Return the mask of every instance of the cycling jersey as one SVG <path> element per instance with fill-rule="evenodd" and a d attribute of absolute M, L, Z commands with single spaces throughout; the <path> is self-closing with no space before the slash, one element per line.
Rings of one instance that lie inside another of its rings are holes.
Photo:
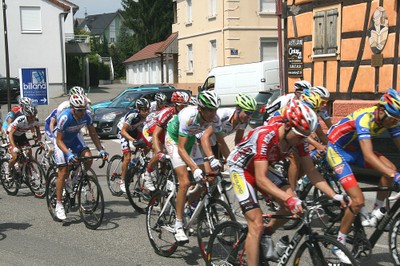
<path fill-rule="evenodd" d="M 11 118 L 13 122 L 16 118 L 22 115 L 21 107 L 20 106 L 16 106 L 12 108 L 10 112 L 6 115 L 2 125 L 2 129 L 5 134 L 9 125 L 7 121 L 10 117 Z"/>
<path fill-rule="evenodd" d="M 54 135 L 50 128 L 50 123 L 53 117 L 54 118 L 56 119 L 57 112 L 57 108 L 55 108 L 51 113 L 45 120 L 44 126 L 45 128 L 45 132 L 47 136 L 51 139 L 55 138 L 54 137 Z"/>
<path fill-rule="evenodd" d="M 127 132 L 130 134 L 135 132 L 136 131 L 142 131 L 143 126 L 143 122 L 144 124 L 146 118 L 143 118 L 140 114 L 138 110 L 134 110 L 129 112 L 122 117 L 117 125 L 118 131 L 120 131 L 125 123 L 126 125 L 127 123 L 128 127 Z"/>
<path fill-rule="evenodd" d="M 62 112 L 69 108 L 70 108 L 70 104 L 69 100 L 65 100 L 67 101 L 64 101 L 60 104 L 59 105 L 57 108 L 56 117 L 58 118 Z"/>
<path fill-rule="evenodd" d="M 63 141 L 69 149 L 68 144 L 75 140 L 77 138 L 82 136 L 79 133 L 82 128 L 86 126 L 87 127 L 91 125 L 92 125 L 92 119 L 89 111 L 87 109 L 85 113 L 85 114 L 81 120 L 77 121 L 73 115 L 72 111 L 73 110 L 69 108 L 65 110 L 59 115 L 59 116 L 56 129 L 57 132 L 62 132 L 64 135 Z"/>
<path fill-rule="evenodd" d="M 186 148 L 189 153 L 196 139 L 195 135 L 203 131 L 210 126 L 212 126 L 215 134 L 222 134 L 221 122 L 217 114 L 215 116 L 212 122 L 207 122 L 203 124 L 200 124 L 199 117 L 199 111 L 197 106 L 188 106 L 182 110 L 170 120 L 168 124 L 167 129 L 168 134 L 173 141 L 177 144 L 178 142 L 178 137 L 181 136 L 188 137 L 189 139 Z"/>
<path fill-rule="evenodd" d="M 143 128 L 143 134 L 149 142 L 150 140 L 151 142 L 151 137 L 154 131 L 157 126 L 161 127 L 163 130 L 163 134 L 161 135 L 159 140 L 164 144 L 165 130 L 170 119 L 176 114 L 176 110 L 175 107 L 166 107 L 161 110 L 161 111 L 153 113 L 154 115 L 150 114 L 147 118 Z"/>
<path fill-rule="evenodd" d="M 15 129 L 14 134 L 16 136 L 21 136 L 25 134 L 26 134 L 26 132 L 36 127 L 39 127 L 39 124 L 37 119 L 36 119 L 31 123 L 29 123 L 26 116 L 24 115 L 20 115 L 22 116 L 17 117 L 10 125 L 8 128 L 7 133 L 9 133 L 11 129 L 11 128 Z"/>

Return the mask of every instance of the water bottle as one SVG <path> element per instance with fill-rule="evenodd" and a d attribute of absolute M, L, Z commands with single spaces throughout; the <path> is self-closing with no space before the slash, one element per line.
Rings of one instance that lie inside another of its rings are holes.
<path fill-rule="evenodd" d="M 382 207 L 379 209 L 374 210 L 371 214 L 370 224 L 372 227 L 376 227 L 378 223 L 384 216 L 386 212 L 386 211 L 385 207 Z"/>
<path fill-rule="evenodd" d="M 68 177 L 65 182 L 65 186 L 66 190 L 70 195 L 73 190 L 72 187 L 73 187 L 71 178 L 69 177 Z"/>
<path fill-rule="evenodd" d="M 288 235 L 285 235 L 279 240 L 275 246 L 274 251 L 272 256 L 274 260 L 278 260 L 285 252 L 285 251 L 289 244 L 289 239 Z"/>
<path fill-rule="evenodd" d="M 138 159 L 137 158 L 133 158 L 129 164 L 128 165 L 128 169 L 130 169 L 134 167 L 135 167 L 138 162 Z"/>
<path fill-rule="evenodd" d="M 260 245 L 262 254 L 266 260 L 270 260 L 272 258 L 273 254 L 273 242 L 271 238 L 271 236 L 267 235 L 263 234 L 260 241 Z"/>

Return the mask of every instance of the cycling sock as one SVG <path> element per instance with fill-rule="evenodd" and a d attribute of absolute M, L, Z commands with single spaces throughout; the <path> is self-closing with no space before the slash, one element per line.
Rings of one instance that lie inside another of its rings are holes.
<path fill-rule="evenodd" d="M 365 206 L 361 208 L 360 213 L 365 219 L 369 219 L 369 215 L 368 213 L 367 206 L 366 208 Z"/>
<path fill-rule="evenodd" d="M 183 228 L 183 220 L 181 219 L 176 219 L 175 225 L 175 229 L 182 228 Z"/>
<path fill-rule="evenodd" d="M 339 231 L 337 239 L 340 243 L 345 244 L 346 244 L 347 234 L 344 234 Z"/>

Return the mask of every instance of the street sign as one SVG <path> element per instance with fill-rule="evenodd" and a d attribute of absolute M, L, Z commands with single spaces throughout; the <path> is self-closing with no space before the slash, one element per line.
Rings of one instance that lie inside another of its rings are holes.
<path fill-rule="evenodd" d="M 49 105 L 48 90 L 48 77 L 46 68 L 20 68 L 20 83 L 21 97 L 27 97 L 31 98 L 34 105 Z"/>

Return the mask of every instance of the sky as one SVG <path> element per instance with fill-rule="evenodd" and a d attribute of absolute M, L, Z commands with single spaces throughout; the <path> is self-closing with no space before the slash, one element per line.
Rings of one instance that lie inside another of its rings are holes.
<path fill-rule="evenodd" d="M 71 2 L 79 6 L 79 9 L 75 15 L 75 18 L 84 18 L 85 16 L 85 9 L 86 7 L 87 14 L 90 15 L 107 13 L 111 13 L 117 11 L 118 9 L 122 9 L 121 2 L 121 0 L 68 0 Z"/>

